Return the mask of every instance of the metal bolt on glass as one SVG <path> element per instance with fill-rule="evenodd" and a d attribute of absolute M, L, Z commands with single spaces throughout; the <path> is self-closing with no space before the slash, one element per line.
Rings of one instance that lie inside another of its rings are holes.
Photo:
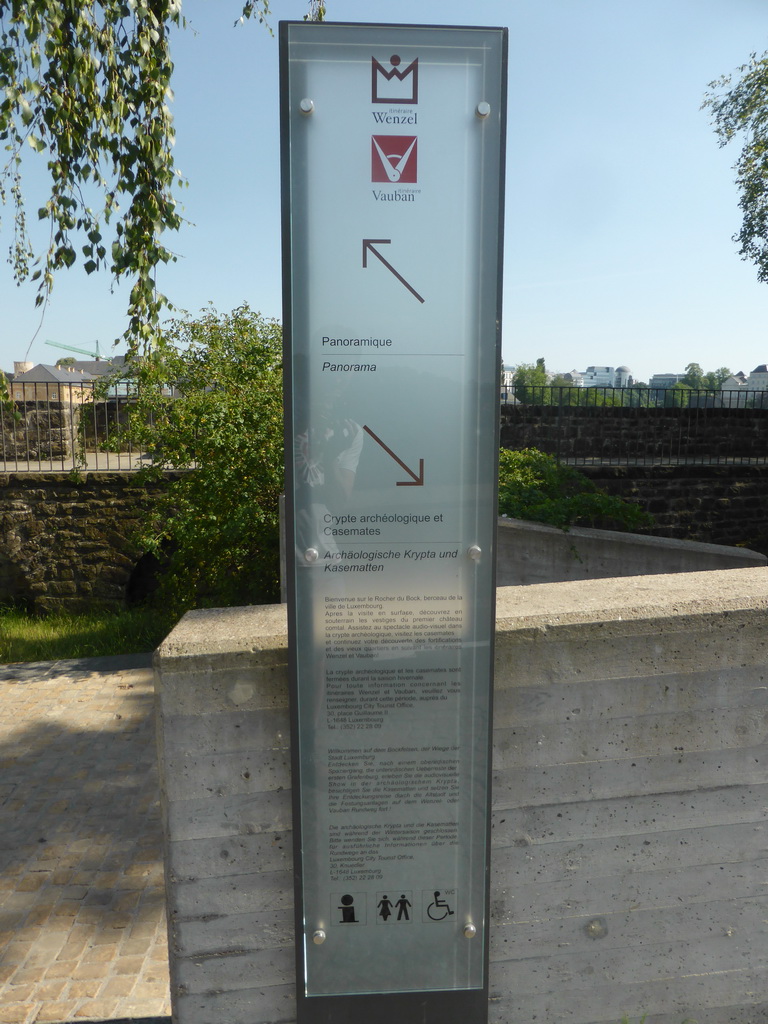
<path fill-rule="evenodd" d="M 308 115 L 314 112 L 314 102 L 309 98 L 303 98 L 299 103 L 299 107 L 301 114 Z"/>
<path fill-rule="evenodd" d="M 319 945 L 325 942 L 327 936 L 325 930 L 321 929 L 316 929 L 312 936 L 312 940 L 314 944 Z"/>
<path fill-rule="evenodd" d="M 313 563 L 317 561 L 319 557 L 319 551 L 314 548 L 308 548 L 304 554 L 304 558 L 307 563 Z"/>
<path fill-rule="evenodd" d="M 482 101 L 477 104 L 476 109 L 476 116 L 481 119 L 484 119 L 488 117 L 491 111 L 491 107 L 489 103 L 485 101 Z"/>
<path fill-rule="evenodd" d="M 475 937 L 477 930 L 476 926 L 470 922 L 470 923 L 465 924 L 463 931 L 464 937 L 468 939 Z"/>
<path fill-rule="evenodd" d="M 470 559 L 475 561 L 479 561 L 481 557 L 482 553 L 482 549 L 477 544 L 473 544 L 468 548 L 467 553 Z"/>

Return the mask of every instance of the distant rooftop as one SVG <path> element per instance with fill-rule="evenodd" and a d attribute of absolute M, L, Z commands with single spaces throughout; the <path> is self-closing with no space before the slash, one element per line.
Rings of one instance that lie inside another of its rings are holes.
<path fill-rule="evenodd" d="M 39 364 L 31 369 L 14 377 L 14 383 L 64 383 L 68 384 L 89 382 L 94 379 L 94 375 L 83 371 L 62 369 L 48 364 Z"/>

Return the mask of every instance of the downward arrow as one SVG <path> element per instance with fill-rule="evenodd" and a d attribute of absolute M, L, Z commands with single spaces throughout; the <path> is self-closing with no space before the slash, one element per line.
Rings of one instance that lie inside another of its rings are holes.
<path fill-rule="evenodd" d="M 398 464 L 413 479 L 406 481 L 400 481 L 395 484 L 398 486 L 423 486 L 424 482 L 424 459 L 419 459 L 419 470 L 418 475 L 403 462 L 373 431 L 367 426 L 363 424 L 363 430 L 367 432 Z"/>
<path fill-rule="evenodd" d="M 391 244 L 391 239 L 363 239 L 362 260 L 362 267 L 366 268 L 369 251 L 378 258 L 385 267 L 417 298 L 420 303 L 424 303 L 424 299 L 386 259 L 372 246 L 383 244 Z"/>

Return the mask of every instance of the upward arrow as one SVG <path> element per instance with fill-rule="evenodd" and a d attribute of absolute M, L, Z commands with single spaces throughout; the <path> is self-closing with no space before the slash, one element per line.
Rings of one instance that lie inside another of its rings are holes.
<path fill-rule="evenodd" d="M 417 298 L 420 303 L 424 303 L 424 299 L 396 269 L 384 258 L 382 254 L 375 249 L 373 245 L 391 244 L 391 239 L 363 239 L 362 258 L 362 267 L 366 268 L 369 251 L 378 258 L 385 267 Z"/>

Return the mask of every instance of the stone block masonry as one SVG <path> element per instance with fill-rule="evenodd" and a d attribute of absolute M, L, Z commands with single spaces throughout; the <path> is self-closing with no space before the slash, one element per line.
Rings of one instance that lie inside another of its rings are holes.
<path fill-rule="evenodd" d="M 39 612 L 67 609 L 70 613 L 92 609 L 95 605 L 118 608 L 124 605 L 127 585 L 141 552 L 134 539 L 138 524 L 165 482 L 138 485 L 135 473 L 89 473 L 78 476 L 55 473 L 0 474 L 0 599 L 18 601 Z"/>
<path fill-rule="evenodd" d="M 74 478 L 71 474 L 26 472 L 0 474 L 0 602 L 18 601 L 37 611 L 64 609 L 73 613 L 97 605 L 119 607 L 125 604 L 127 587 L 142 552 L 135 546 L 136 527 L 154 499 L 179 473 L 167 473 L 162 481 L 138 484 L 135 472 L 90 472 Z M 656 527 L 648 532 L 657 537 L 747 547 L 768 555 L 768 466 L 596 466 L 580 468 L 602 488 L 637 502 L 656 515 Z M 519 546 L 515 558 L 536 559 L 542 528 L 529 523 L 526 543 Z M 534 576 L 527 574 L 524 583 L 574 576 L 572 564 L 566 573 L 541 577 L 553 545 Z M 636 572 L 659 572 L 659 558 L 655 567 L 633 562 Z M 570 548 L 578 530 L 552 542 Z M 668 569 L 662 565 L 661 571 L 680 571 L 676 554 Z M 715 568 L 715 564 L 694 564 L 688 568 Z M 500 577 L 503 583 L 520 582 L 517 573 L 513 579 Z M 620 573 L 629 573 L 628 562 Z"/>
<path fill-rule="evenodd" d="M 687 459 L 700 462 L 755 459 L 761 461 L 765 458 L 768 408 L 744 409 L 690 407 L 684 408 L 609 406 L 542 406 L 518 404 L 502 406 L 501 415 L 501 442 L 504 447 L 517 448 L 534 447 L 564 459 L 581 459 L 637 463 L 658 461 L 684 463 Z"/>
<path fill-rule="evenodd" d="M 652 466 L 632 466 L 590 466 L 577 468 L 606 491 L 637 503 L 654 516 L 655 526 L 648 532 L 658 537 L 692 540 L 714 544 L 743 546 L 768 555 L 768 466 L 728 465 L 698 466 L 694 465 Z"/>
<path fill-rule="evenodd" d="M 591 1024 L 647 1015 L 662 1024 L 693 1018 L 704 1024 L 768 1024 L 768 899 L 765 892 L 768 774 L 764 743 L 768 726 L 768 579 L 764 567 L 501 588 L 497 596 L 490 944 L 490 1024 L 540 1021 Z M 190 612 L 155 655 L 174 1024 L 288 1024 L 295 1020 L 292 863 L 286 619 L 283 606 Z"/>

